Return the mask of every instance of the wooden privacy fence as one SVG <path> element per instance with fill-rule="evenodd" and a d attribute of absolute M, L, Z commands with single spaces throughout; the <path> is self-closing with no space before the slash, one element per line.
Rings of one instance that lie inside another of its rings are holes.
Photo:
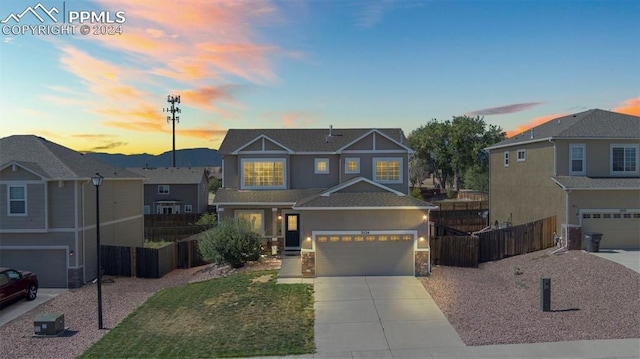
<path fill-rule="evenodd" d="M 127 247 L 121 246 L 101 246 L 101 264 L 105 275 L 136 277 L 143 278 L 160 278 L 169 272 L 177 268 L 189 268 L 201 265 L 206 264 L 199 252 L 197 248 L 197 242 L 198 238 L 179 241 L 160 248 Z"/>
<path fill-rule="evenodd" d="M 211 227 L 198 225 L 194 225 L 192 226 L 168 227 L 144 227 L 144 239 L 152 241 L 175 241 L 183 239 L 202 232 L 210 228 Z"/>
<path fill-rule="evenodd" d="M 435 225 L 435 236 L 431 238 L 430 246 L 431 258 L 434 264 L 439 265 L 470 267 L 477 267 L 479 263 L 486 262 L 549 248 L 554 246 L 553 234 L 556 227 L 556 217 L 552 216 L 541 220 L 520 225 L 478 233 L 472 236 L 466 235 L 457 230 Z"/>

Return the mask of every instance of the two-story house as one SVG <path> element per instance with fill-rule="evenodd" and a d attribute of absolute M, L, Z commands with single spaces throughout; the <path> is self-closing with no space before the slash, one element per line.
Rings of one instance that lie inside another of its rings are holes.
<path fill-rule="evenodd" d="M 581 239 L 584 233 L 603 233 L 600 248 L 640 248 L 640 174 L 639 169 L 640 117 L 595 109 L 554 119 L 489 147 L 490 157 L 490 219 L 492 223 L 507 224 L 520 224 L 555 215 L 558 223 L 557 233 L 575 242 Z"/>
<path fill-rule="evenodd" d="M 142 247 L 144 242 L 142 204 L 143 177 L 126 170 L 87 156 L 39 137 L 31 135 L 16 135 L 0 139 L 0 266 L 9 267 L 36 272 L 41 287 L 77 288 L 97 277 L 97 261 L 96 188 L 90 179 L 98 173 L 104 177 L 99 189 L 100 238 L 102 245 L 108 245 Z"/>
<path fill-rule="evenodd" d="M 214 200 L 219 219 L 234 218 L 246 220 L 254 230 L 262 234 L 268 246 L 277 246 L 287 251 L 301 251 L 303 276 L 378 275 L 424 275 L 428 270 L 429 213 L 435 206 L 409 196 L 408 157 L 412 152 L 401 129 L 330 129 L 230 129 L 218 151 L 223 155 L 223 188 L 219 189 Z"/>
<path fill-rule="evenodd" d="M 208 177 L 204 167 L 184 168 L 147 168 L 129 168 L 127 169 L 138 174 L 146 178 L 144 185 L 144 214 L 172 214 L 189 213 L 199 214 L 207 212 L 209 190 L 208 189 Z"/>

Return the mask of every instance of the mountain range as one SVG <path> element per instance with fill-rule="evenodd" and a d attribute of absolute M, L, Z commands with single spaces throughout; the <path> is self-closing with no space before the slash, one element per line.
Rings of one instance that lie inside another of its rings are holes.
<path fill-rule="evenodd" d="M 120 154 L 112 154 L 95 152 L 91 152 L 84 154 L 90 157 L 96 158 L 120 167 L 172 167 L 172 151 L 168 151 L 158 155 L 145 154 L 134 154 L 130 155 Z M 216 149 L 200 148 L 186 149 L 176 150 L 176 167 L 220 167 L 222 162 L 222 157 Z"/>

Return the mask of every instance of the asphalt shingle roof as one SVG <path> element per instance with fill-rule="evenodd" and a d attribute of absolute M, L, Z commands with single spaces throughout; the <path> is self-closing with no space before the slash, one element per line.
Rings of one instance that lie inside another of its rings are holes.
<path fill-rule="evenodd" d="M 146 184 L 198 184 L 201 182 L 205 172 L 205 168 L 201 167 L 195 167 L 191 168 L 126 168 L 129 170 L 147 178 Z"/>
<path fill-rule="evenodd" d="M 44 138 L 33 135 L 14 135 L 0 139 L 0 166 L 3 167 L 10 163 L 14 162 L 31 170 L 48 179 L 68 179 L 89 178 L 98 173 L 106 178 L 115 178 L 142 179 L 142 176 L 128 170 L 82 154 L 71 149 L 49 141 Z"/>
<path fill-rule="evenodd" d="M 622 189 L 633 189 L 640 190 L 640 178 L 636 177 L 630 178 L 597 178 L 582 176 L 556 176 L 551 178 L 565 189 Z"/>
<path fill-rule="evenodd" d="M 334 152 L 373 130 L 374 129 L 340 129 L 334 128 L 332 131 L 333 136 L 329 139 L 329 128 L 322 129 L 230 129 L 227 133 L 218 151 L 222 154 L 229 154 L 241 147 L 249 143 L 262 135 L 266 136 L 291 150 L 295 152 Z M 402 130 L 398 128 L 375 129 L 404 146 L 409 147 L 407 140 Z"/>
<path fill-rule="evenodd" d="M 257 204 L 284 203 L 293 204 L 300 200 L 323 191 L 323 189 L 300 189 L 278 190 L 243 190 L 224 188 L 220 188 L 216 193 L 213 204 Z"/>
<path fill-rule="evenodd" d="M 543 141 L 552 138 L 590 138 L 613 139 L 640 139 L 640 117 L 597 109 L 592 109 L 587 111 L 554 119 L 532 128 L 533 134 L 533 138 L 531 138 L 531 130 L 526 131 L 521 134 L 509 138 L 487 148 L 489 149 L 500 148 L 524 142 L 539 141 Z"/>
<path fill-rule="evenodd" d="M 409 196 L 400 196 L 394 193 L 388 192 L 361 192 L 349 193 L 337 192 L 327 196 L 319 196 L 297 203 L 293 209 L 318 208 L 381 208 L 435 208 L 436 206 Z"/>

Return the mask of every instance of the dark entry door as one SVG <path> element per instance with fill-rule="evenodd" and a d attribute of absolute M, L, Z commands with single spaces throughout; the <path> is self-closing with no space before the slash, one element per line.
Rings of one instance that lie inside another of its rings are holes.
<path fill-rule="evenodd" d="M 300 242 L 299 219 L 299 214 L 285 214 L 285 248 L 300 249 Z"/>

